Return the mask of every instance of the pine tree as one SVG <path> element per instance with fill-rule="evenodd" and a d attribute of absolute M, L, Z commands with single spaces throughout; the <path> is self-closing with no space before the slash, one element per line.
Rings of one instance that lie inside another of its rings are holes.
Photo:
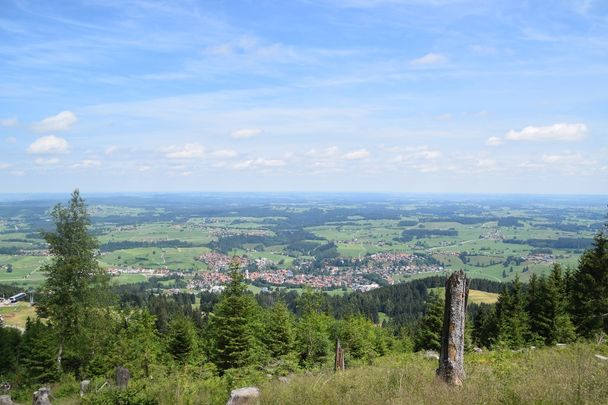
<path fill-rule="evenodd" d="M 243 282 L 243 276 L 239 271 L 239 264 L 234 259 L 231 265 L 231 281 L 223 292 L 220 301 L 215 305 L 212 320 L 215 347 L 214 354 L 214 361 L 220 370 L 244 367 L 255 363 L 256 349 L 260 347 L 256 331 L 257 303 L 247 292 L 246 287 Z"/>
<path fill-rule="evenodd" d="M 170 322 L 168 335 L 167 348 L 169 352 L 175 360 L 182 364 L 186 362 L 195 349 L 196 341 L 196 335 L 192 321 L 191 321 L 183 316 L 180 316 Z"/>
<path fill-rule="evenodd" d="M 284 302 L 280 301 L 273 305 L 270 309 L 266 311 L 266 323 L 265 332 L 262 338 L 264 344 L 274 358 L 286 355 L 293 350 L 295 336 L 292 316 Z"/>
<path fill-rule="evenodd" d="M 582 255 L 578 267 L 571 277 L 570 289 L 570 306 L 577 332 L 583 336 L 589 338 L 601 333 L 608 333 L 608 239 L 604 230 L 595 235 L 593 246 Z"/>
<path fill-rule="evenodd" d="M 433 291 L 428 295 L 426 302 L 425 313 L 418 323 L 418 327 L 415 336 L 415 345 L 414 349 L 417 351 L 425 349 L 439 351 L 441 348 L 441 334 L 443 325 L 444 307 L 444 301 L 440 295 L 437 292 Z"/>
<path fill-rule="evenodd" d="M 50 323 L 56 328 L 58 336 L 57 371 L 62 372 L 62 362 L 65 343 L 72 341 L 80 334 L 83 321 L 90 309 L 99 302 L 99 292 L 108 279 L 95 258 L 95 252 L 99 242 L 87 231 L 90 222 L 84 201 L 81 197 L 79 191 L 75 189 L 67 207 L 57 204 L 51 214 L 56 226 L 56 231 L 44 233 L 44 239 L 48 243 L 52 261 L 40 269 L 47 275 L 38 298 L 38 314 L 42 317 L 48 318 Z M 81 340 L 75 346 L 87 346 Z"/>
<path fill-rule="evenodd" d="M 530 334 L 528 316 L 525 310 L 526 302 L 521 283 L 518 274 L 515 279 L 509 286 L 504 288 L 500 296 L 496 305 L 496 310 L 498 330 L 498 341 L 505 344 L 511 348 L 520 348 L 530 341 Z"/>
<path fill-rule="evenodd" d="M 51 326 L 45 325 L 37 318 L 35 322 L 28 318 L 26 322 L 25 331 L 21 340 L 19 358 L 19 366 L 26 381 L 30 384 L 37 384 L 51 382 L 56 380 L 58 375 L 56 366 L 55 351 L 55 343 L 56 333 Z"/>
<path fill-rule="evenodd" d="M 17 369 L 18 359 L 18 353 L 21 340 L 21 333 L 18 329 L 10 327 L 4 327 L 0 326 L 0 360 L 0 375 L 5 375 L 10 373 L 14 373 Z"/>
<path fill-rule="evenodd" d="M 472 333 L 472 338 L 475 344 L 482 347 L 490 348 L 496 341 L 498 337 L 498 329 L 495 305 L 481 304 L 474 320 L 474 325 Z"/>

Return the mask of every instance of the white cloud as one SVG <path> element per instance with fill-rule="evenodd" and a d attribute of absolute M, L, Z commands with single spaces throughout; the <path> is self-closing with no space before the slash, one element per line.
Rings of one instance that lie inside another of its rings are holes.
<path fill-rule="evenodd" d="M 231 158 L 237 156 L 238 154 L 235 150 L 229 149 L 220 149 L 212 152 L 212 156 L 218 158 Z"/>
<path fill-rule="evenodd" d="M 1 119 L 0 121 L 0 125 L 4 127 L 13 127 L 18 125 L 19 123 L 17 118 L 7 118 L 5 119 Z"/>
<path fill-rule="evenodd" d="M 45 118 L 41 121 L 33 125 L 33 129 L 38 132 L 63 131 L 67 130 L 77 121 L 77 117 L 73 112 L 69 111 L 62 111 L 56 115 Z"/>
<path fill-rule="evenodd" d="M 496 167 L 496 161 L 492 159 L 478 159 L 476 163 L 476 167 L 480 169 L 492 169 Z"/>
<path fill-rule="evenodd" d="M 47 158 L 49 159 L 43 158 L 39 158 L 35 159 L 35 164 L 41 166 L 45 166 L 54 165 L 58 164 L 60 160 L 57 158 Z"/>
<path fill-rule="evenodd" d="M 185 171 L 180 173 L 181 176 L 186 177 L 190 176 L 194 173 L 191 171 Z"/>
<path fill-rule="evenodd" d="M 314 157 L 323 158 L 328 158 L 333 157 L 337 154 L 338 150 L 338 146 L 332 146 L 322 149 L 312 149 L 307 152 L 306 155 Z"/>
<path fill-rule="evenodd" d="M 487 139 L 485 143 L 489 146 L 498 146 L 504 143 L 503 142 L 502 138 L 496 136 L 492 136 Z"/>
<path fill-rule="evenodd" d="M 526 127 L 520 131 L 510 130 L 505 136 L 506 139 L 516 141 L 541 141 L 545 140 L 568 141 L 576 141 L 584 139 L 587 133 L 587 126 L 582 123 L 571 124 L 561 123 L 552 125 L 539 127 L 531 126 Z"/>
<path fill-rule="evenodd" d="M 27 152 L 31 154 L 50 154 L 65 153 L 69 151 L 69 145 L 67 141 L 63 138 L 52 135 L 48 135 L 39 138 L 28 146 Z"/>
<path fill-rule="evenodd" d="M 235 131 L 231 133 L 232 138 L 239 139 L 241 139 L 253 137 L 258 135 L 262 133 L 262 129 L 250 128 L 243 128 L 245 129 L 240 129 Z"/>
<path fill-rule="evenodd" d="M 417 66 L 426 66 L 439 64 L 443 63 L 447 61 L 447 57 L 440 53 L 428 53 L 428 54 L 410 61 L 410 65 Z"/>
<path fill-rule="evenodd" d="M 18 138 L 10 136 L 12 137 L 8 137 L 4 140 L 8 143 L 13 144 L 17 142 L 17 139 Z"/>
<path fill-rule="evenodd" d="M 105 155 L 109 156 L 111 155 L 118 150 L 118 146 L 114 145 L 110 145 L 112 146 L 107 147 L 104 153 L 105 153 Z"/>
<path fill-rule="evenodd" d="M 138 171 L 141 172 L 146 172 L 150 170 L 151 170 L 151 166 L 147 165 L 142 165 L 138 167 Z"/>
<path fill-rule="evenodd" d="M 26 172 L 22 170 L 15 170 L 10 172 L 10 175 L 18 177 L 23 176 L 27 173 Z"/>
<path fill-rule="evenodd" d="M 98 167 L 101 165 L 101 161 L 92 159 L 86 159 L 81 161 L 70 166 L 72 168 L 93 168 Z"/>
<path fill-rule="evenodd" d="M 12 167 L 12 165 L 8 163 L 0 162 L 0 170 L 6 169 Z"/>
<path fill-rule="evenodd" d="M 239 170 L 251 168 L 261 168 L 278 167 L 283 166 L 286 164 L 284 160 L 278 159 L 270 159 L 259 158 L 255 159 L 252 159 L 240 162 L 234 165 L 233 168 Z"/>
<path fill-rule="evenodd" d="M 193 143 L 195 144 L 187 144 L 180 146 L 171 146 L 166 149 L 166 157 L 170 159 L 187 159 L 200 158 L 204 156 L 205 150 L 203 146 L 199 144 Z"/>
<path fill-rule="evenodd" d="M 365 149 L 358 149 L 360 150 L 355 150 L 347 153 L 343 155 L 343 158 L 347 160 L 355 160 L 362 159 L 366 158 L 370 156 L 370 152 Z"/>

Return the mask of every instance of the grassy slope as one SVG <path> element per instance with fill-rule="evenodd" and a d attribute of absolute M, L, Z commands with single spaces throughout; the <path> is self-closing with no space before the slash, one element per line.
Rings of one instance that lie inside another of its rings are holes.
<path fill-rule="evenodd" d="M 424 358 L 421 354 L 406 354 L 381 358 L 372 365 L 352 368 L 337 374 L 330 371 L 297 375 L 288 384 L 273 380 L 261 386 L 262 404 L 492 404 L 605 404 L 608 400 L 608 363 L 594 358 L 595 353 L 607 353 L 608 347 L 599 348 L 591 345 L 576 345 L 565 349 L 549 348 L 518 353 L 500 352 L 474 353 L 467 355 L 465 368 L 468 376 L 464 388 L 451 388 L 435 380 L 437 361 Z"/>

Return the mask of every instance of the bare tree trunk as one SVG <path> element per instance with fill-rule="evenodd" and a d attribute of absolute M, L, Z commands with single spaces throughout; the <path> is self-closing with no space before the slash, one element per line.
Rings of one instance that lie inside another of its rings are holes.
<path fill-rule="evenodd" d="M 437 375 L 447 383 L 452 385 L 461 386 L 465 378 L 464 363 L 464 346 L 466 309 L 469 287 L 469 281 L 465 276 L 464 271 L 460 270 L 452 274 L 446 282 L 444 318 L 441 342 L 441 350 Z"/>
<path fill-rule="evenodd" d="M 344 359 L 344 351 L 341 347 L 339 339 L 337 339 L 336 342 L 335 363 L 335 371 L 342 370 L 346 369 L 345 368 Z"/>

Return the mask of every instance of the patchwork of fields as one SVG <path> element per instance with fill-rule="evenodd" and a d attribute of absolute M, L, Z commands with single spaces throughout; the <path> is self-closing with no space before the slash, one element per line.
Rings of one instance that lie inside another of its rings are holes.
<path fill-rule="evenodd" d="M 531 201 L 504 198 L 447 200 L 392 196 L 318 196 L 314 197 L 280 196 L 255 197 L 234 195 L 191 196 L 118 197 L 90 197 L 88 202 L 92 220 L 91 229 L 101 244 L 99 260 L 102 266 L 116 271 L 118 283 L 132 283 L 142 281 L 152 274 L 176 273 L 186 279 L 194 279 L 198 274 L 226 271 L 213 260 L 234 255 L 247 256 L 247 271 L 263 273 L 268 280 L 270 272 L 286 269 L 294 274 L 317 275 L 319 280 L 331 274 L 340 274 L 342 286 L 350 288 L 365 280 L 374 281 L 371 272 L 380 274 L 382 282 L 390 283 L 456 269 L 464 269 L 471 276 L 501 281 L 513 279 L 517 274 L 525 281 L 531 274 L 546 272 L 554 262 L 573 267 L 605 220 L 605 202 L 589 197 L 566 199 L 536 198 Z M 40 199 L 26 202 L 11 201 L 0 203 L 0 282 L 35 287 L 45 278 L 40 268 L 48 259 L 40 231 L 53 229 L 48 210 L 58 201 Z M 347 285 L 349 270 L 362 276 Z"/>

